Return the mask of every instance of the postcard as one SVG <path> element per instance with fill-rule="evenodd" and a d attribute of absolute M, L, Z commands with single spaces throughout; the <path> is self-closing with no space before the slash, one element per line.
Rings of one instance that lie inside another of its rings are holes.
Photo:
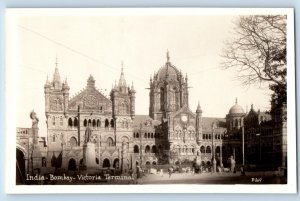
<path fill-rule="evenodd" d="M 297 193 L 296 162 L 295 75 L 293 9 L 285 8 L 233 8 L 87 8 L 83 9 L 51 8 L 6 9 L 6 179 L 6 193 L 207 193 Z"/>

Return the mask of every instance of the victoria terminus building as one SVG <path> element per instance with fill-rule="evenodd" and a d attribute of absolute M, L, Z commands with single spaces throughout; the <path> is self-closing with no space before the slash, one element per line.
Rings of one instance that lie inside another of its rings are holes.
<path fill-rule="evenodd" d="M 47 80 L 44 86 L 45 102 L 45 113 L 47 121 L 47 138 L 40 136 L 37 116 L 33 111 L 30 116 L 33 122 L 31 128 L 17 128 L 17 182 L 22 182 L 27 174 L 37 171 L 41 174 L 52 173 L 58 170 L 71 171 L 87 170 L 88 171 L 108 169 L 125 173 L 140 167 L 144 168 L 162 165 L 179 166 L 185 164 L 216 167 L 229 167 L 232 160 L 237 164 L 271 164 L 275 166 L 286 166 L 286 133 L 285 120 L 275 115 L 285 113 L 281 110 L 274 115 L 251 108 L 249 112 L 244 110 L 236 101 L 224 118 L 203 117 L 200 104 L 195 108 L 189 108 L 189 92 L 188 77 L 183 75 L 181 71 L 170 62 L 168 53 L 166 63 L 150 78 L 149 107 L 149 115 L 135 115 L 136 93 L 133 85 L 128 85 L 122 68 L 119 80 L 111 90 L 109 98 L 96 89 L 94 79 L 92 75 L 87 79 L 86 87 L 71 99 L 69 95 L 70 85 L 65 81 L 61 80 L 58 67 L 56 65 L 52 81 Z"/>

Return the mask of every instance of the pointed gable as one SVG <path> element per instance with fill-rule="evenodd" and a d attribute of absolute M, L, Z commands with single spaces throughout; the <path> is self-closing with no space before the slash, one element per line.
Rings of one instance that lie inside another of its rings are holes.
<path fill-rule="evenodd" d="M 89 79 L 87 81 L 87 87 L 72 98 L 69 102 L 69 110 L 77 110 L 77 109 L 79 105 L 81 109 L 83 111 L 94 111 L 94 112 L 98 111 L 101 113 L 111 113 L 112 111 L 112 104 L 110 99 L 109 99 L 98 90 L 95 87 L 95 82 L 94 77 L 90 75 Z"/>

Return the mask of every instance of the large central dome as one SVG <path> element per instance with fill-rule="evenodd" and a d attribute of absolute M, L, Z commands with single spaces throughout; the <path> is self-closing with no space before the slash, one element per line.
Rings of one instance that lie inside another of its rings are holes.
<path fill-rule="evenodd" d="M 158 78 L 159 80 L 163 80 L 167 78 L 173 80 L 177 80 L 179 76 L 179 72 L 176 68 L 175 66 L 171 65 L 170 61 L 169 63 L 168 61 L 163 67 L 159 69 L 158 74 L 157 72 Z"/>
<path fill-rule="evenodd" d="M 158 80 L 163 80 L 167 79 L 171 80 L 175 80 L 179 79 L 180 75 L 179 77 L 180 73 L 179 70 L 173 65 L 172 65 L 170 61 L 169 52 L 167 52 L 167 61 L 164 66 L 160 68 L 157 74 Z"/>

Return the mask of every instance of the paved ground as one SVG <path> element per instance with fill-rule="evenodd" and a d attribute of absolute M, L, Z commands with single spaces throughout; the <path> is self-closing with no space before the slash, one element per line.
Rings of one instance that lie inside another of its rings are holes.
<path fill-rule="evenodd" d="M 208 173 L 197 174 L 191 175 L 193 174 L 176 173 L 172 174 L 170 178 L 168 174 L 164 174 L 163 176 L 151 174 L 149 174 L 142 178 L 137 180 L 138 184 L 282 184 L 286 183 L 285 177 L 279 176 L 275 176 L 273 172 L 250 172 L 246 173 L 246 176 L 242 176 L 239 172 L 235 174 L 231 173 L 214 173 L 216 174 Z"/>

